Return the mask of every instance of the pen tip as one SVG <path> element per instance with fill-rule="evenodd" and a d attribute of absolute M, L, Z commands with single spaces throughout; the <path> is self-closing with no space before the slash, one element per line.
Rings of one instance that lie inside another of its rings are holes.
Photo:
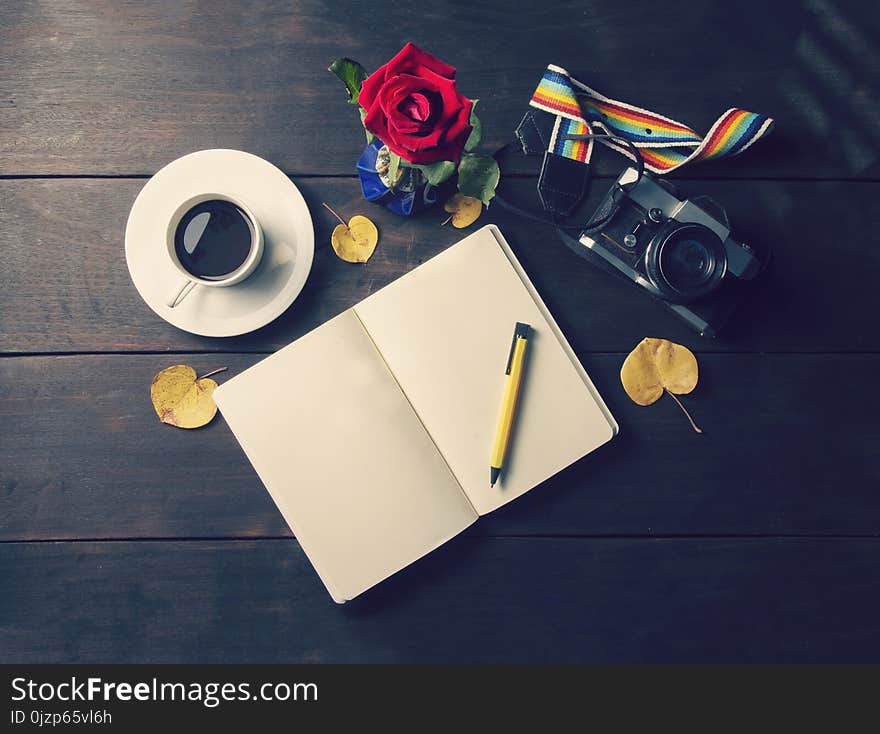
<path fill-rule="evenodd" d="M 495 483 L 493 480 L 490 484 L 490 488 L 494 488 L 495 484 Z"/>

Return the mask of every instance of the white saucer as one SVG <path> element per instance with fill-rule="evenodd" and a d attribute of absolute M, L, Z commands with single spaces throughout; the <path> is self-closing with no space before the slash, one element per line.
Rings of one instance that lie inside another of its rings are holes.
<path fill-rule="evenodd" d="M 180 329 L 203 336 L 234 336 L 248 333 L 271 322 L 290 306 L 303 288 L 312 264 L 314 252 L 314 230 L 309 210 L 300 192 L 285 174 L 266 160 L 242 151 L 215 149 L 191 153 L 166 165 L 148 181 L 135 200 L 126 225 L 125 248 L 130 275 L 141 297 L 158 316 Z M 242 283 L 227 287 L 197 287 L 174 309 L 166 305 L 168 294 L 184 279 L 169 260 L 165 246 L 166 227 L 175 209 L 187 197 L 206 191 L 227 194 L 242 201 L 258 220 L 264 233 L 265 250 L 257 270 Z"/>

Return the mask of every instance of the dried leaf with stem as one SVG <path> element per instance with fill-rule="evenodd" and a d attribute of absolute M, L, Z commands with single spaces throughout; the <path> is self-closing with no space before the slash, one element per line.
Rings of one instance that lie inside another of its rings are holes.
<path fill-rule="evenodd" d="M 698 380 L 698 367 L 695 355 L 687 348 L 664 339 L 644 338 L 627 357 L 622 366 L 620 374 L 623 387 L 631 399 L 639 405 L 646 406 L 655 403 L 665 392 L 673 399 L 688 419 L 694 431 L 698 433 L 703 433 L 676 394 L 688 394 L 696 387 Z"/>
<path fill-rule="evenodd" d="M 334 229 L 331 235 L 331 244 L 338 257 L 346 262 L 357 263 L 367 262 L 375 250 L 378 240 L 378 231 L 374 223 L 366 217 L 361 215 L 354 215 L 347 224 L 338 213 L 327 204 L 322 202 L 322 206 L 328 210 L 340 223 Z"/>
<path fill-rule="evenodd" d="M 478 199 L 458 193 L 454 193 L 445 204 L 443 209 L 451 215 L 442 223 L 441 227 L 451 221 L 455 228 L 464 228 L 469 226 L 475 222 L 481 215 L 483 207 L 482 202 Z"/>
<path fill-rule="evenodd" d="M 213 419 L 217 411 L 212 395 L 218 384 L 210 377 L 226 370 L 227 367 L 218 368 L 198 377 L 196 371 L 188 365 L 175 365 L 162 370 L 153 378 L 150 391 L 152 404 L 161 422 L 180 428 L 190 429 L 202 427 Z"/>

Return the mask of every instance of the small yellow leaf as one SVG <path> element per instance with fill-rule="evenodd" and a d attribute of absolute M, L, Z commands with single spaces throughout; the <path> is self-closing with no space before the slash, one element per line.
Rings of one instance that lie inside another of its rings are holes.
<path fill-rule="evenodd" d="M 698 368 L 696 359 L 692 352 L 687 348 L 664 339 L 644 338 L 627 357 L 621 369 L 621 380 L 626 391 L 633 401 L 640 405 L 650 405 L 662 396 L 664 388 L 675 394 L 688 394 L 695 388 L 698 378 Z"/>
<path fill-rule="evenodd" d="M 374 223 L 366 217 L 359 215 L 354 215 L 349 221 L 348 225 L 342 224 L 337 225 L 333 231 L 331 237 L 332 246 L 338 257 L 348 262 L 357 263 L 366 262 L 374 252 L 378 241 L 378 231 Z"/>
<path fill-rule="evenodd" d="M 664 339 L 644 338 L 626 358 L 620 372 L 621 381 L 626 392 L 635 403 L 644 406 L 652 404 L 662 396 L 664 391 L 668 392 L 689 419 L 695 431 L 702 433 L 675 394 L 688 394 L 696 387 L 698 380 L 698 366 L 694 354 L 687 348 Z"/>
<path fill-rule="evenodd" d="M 479 218 L 482 212 L 482 202 L 478 199 L 464 195 L 460 193 L 456 193 L 447 201 L 444 207 L 445 211 L 452 214 L 452 223 L 455 228 L 464 228 L 469 226 Z"/>
<path fill-rule="evenodd" d="M 654 359 L 653 351 L 648 348 L 649 339 L 645 339 L 627 356 L 622 366 L 620 374 L 623 387 L 631 399 L 638 404 L 644 406 L 650 405 L 663 395 L 663 386 Z"/>
<path fill-rule="evenodd" d="M 194 368 L 186 365 L 176 365 L 160 371 L 153 379 L 150 390 L 152 402 L 157 414 L 162 422 L 176 427 L 190 429 L 204 426 L 212 420 L 218 409 L 211 396 L 218 383 L 207 377 L 198 379 Z"/>
<path fill-rule="evenodd" d="M 656 349 L 655 356 L 655 362 L 658 373 L 664 387 L 671 392 L 677 394 L 687 394 L 693 391 L 698 381 L 698 365 L 695 355 L 686 347 L 661 339 Z"/>

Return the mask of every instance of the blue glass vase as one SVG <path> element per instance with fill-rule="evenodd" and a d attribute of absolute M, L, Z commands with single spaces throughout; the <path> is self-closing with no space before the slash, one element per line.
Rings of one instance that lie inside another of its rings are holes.
<path fill-rule="evenodd" d="M 357 163 L 357 169 L 364 198 L 368 201 L 382 204 L 391 211 L 402 216 L 408 216 L 437 202 L 437 188 L 425 182 L 418 169 L 401 168 L 402 173 L 393 190 L 389 188 L 390 179 L 382 175 L 387 169 L 387 149 L 380 140 L 376 139 L 366 146 Z"/>

